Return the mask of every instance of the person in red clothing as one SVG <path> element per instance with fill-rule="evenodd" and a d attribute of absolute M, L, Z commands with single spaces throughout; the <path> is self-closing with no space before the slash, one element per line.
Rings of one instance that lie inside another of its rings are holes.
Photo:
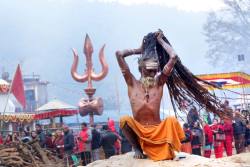
<path fill-rule="evenodd" d="M 63 132 L 61 130 L 57 130 L 56 132 L 56 136 L 54 141 L 53 142 L 54 147 L 56 148 L 56 152 L 58 156 L 58 157 L 62 159 L 64 156 L 64 148 L 59 146 L 64 145 L 64 139 Z"/>
<path fill-rule="evenodd" d="M 223 125 L 220 124 L 217 119 L 214 119 L 213 123 L 211 127 L 212 131 L 213 131 L 214 139 L 214 149 L 215 157 L 217 158 L 221 158 L 223 157 L 224 145 L 225 136 L 224 129 Z"/>
<path fill-rule="evenodd" d="M 0 136 L 0 145 L 2 145 L 4 143 L 1 133 Z"/>
<path fill-rule="evenodd" d="M 233 130 L 232 121 L 230 120 L 222 120 L 222 124 L 224 131 L 225 134 L 224 147 L 226 151 L 227 156 L 232 156 L 232 150 L 233 134 Z"/>
<path fill-rule="evenodd" d="M 211 152 L 213 141 L 213 133 L 209 125 L 205 122 L 203 122 L 203 129 L 205 137 L 204 153 L 204 157 L 209 158 L 210 158 L 211 154 Z"/>
<path fill-rule="evenodd" d="M 8 134 L 5 139 L 4 143 L 5 145 L 9 145 L 13 142 L 13 138 L 12 134 Z"/>
<path fill-rule="evenodd" d="M 78 137 L 78 145 L 79 153 L 81 153 L 82 165 L 84 165 L 85 166 L 91 162 L 91 143 L 92 137 L 91 130 L 88 128 L 86 123 L 84 123 L 86 122 L 82 123 L 82 129 Z"/>
<path fill-rule="evenodd" d="M 108 119 L 108 126 L 110 131 L 115 132 L 116 131 L 115 128 L 115 123 L 113 119 L 109 118 Z"/>
<path fill-rule="evenodd" d="M 117 132 L 115 128 L 115 123 L 113 119 L 109 118 L 108 119 L 108 129 L 116 135 L 118 139 L 117 140 L 114 145 L 115 145 L 116 153 L 115 152 L 116 155 L 120 154 L 121 144 L 120 140 L 121 142 L 121 137 Z"/>

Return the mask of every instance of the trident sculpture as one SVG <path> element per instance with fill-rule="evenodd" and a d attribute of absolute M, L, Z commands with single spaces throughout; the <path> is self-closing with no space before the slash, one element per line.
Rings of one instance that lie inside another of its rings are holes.
<path fill-rule="evenodd" d="M 99 81 L 101 80 L 107 75 L 108 71 L 108 65 L 104 57 L 104 49 L 105 45 L 100 49 L 99 54 L 99 59 L 102 67 L 102 71 L 98 74 L 95 73 L 93 69 L 92 59 L 93 47 L 90 39 L 87 33 L 86 35 L 84 45 L 84 49 L 83 51 L 86 57 L 86 65 L 87 69 L 85 71 L 83 75 L 81 75 L 77 73 L 78 61 L 78 54 L 76 50 L 72 49 L 74 57 L 74 60 L 71 68 L 71 72 L 72 78 L 78 82 L 88 82 L 87 88 L 83 90 L 88 96 L 87 100 L 86 98 L 82 98 L 79 102 L 79 111 L 81 116 L 84 116 L 89 115 L 90 117 L 90 125 L 94 125 L 94 115 L 102 115 L 103 111 L 103 101 L 101 97 L 98 97 L 94 98 L 93 96 L 96 90 L 92 85 L 92 80 L 95 81 Z"/>

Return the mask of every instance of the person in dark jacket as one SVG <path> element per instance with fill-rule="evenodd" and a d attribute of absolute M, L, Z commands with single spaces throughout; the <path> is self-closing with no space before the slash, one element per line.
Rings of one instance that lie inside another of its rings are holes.
<path fill-rule="evenodd" d="M 40 124 L 36 124 L 35 126 L 37 135 L 38 135 L 39 141 L 40 146 L 43 148 L 47 147 L 46 146 L 46 137 L 45 133 L 44 133 L 41 125 Z"/>
<path fill-rule="evenodd" d="M 103 148 L 105 154 L 105 158 L 108 158 L 114 155 L 115 155 L 116 151 L 115 150 L 115 142 L 117 141 L 118 137 L 114 133 L 109 130 L 107 129 L 109 129 L 107 125 L 103 125 L 103 130 L 101 134 L 101 145 Z"/>
<path fill-rule="evenodd" d="M 119 135 L 121 136 L 121 153 L 124 154 L 128 152 L 132 151 L 132 146 L 122 132 L 121 128 L 119 131 Z"/>
<path fill-rule="evenodd" d="M 63 147 L 64 149 L 64 161 L 65 165 L 69 165 L 73 163 L 71 156 L 73 153 L 74 145 L 75 147 L 74 141 L 74 137 L 72 133 L 70 131 L 68 126 L 64 125 L 63 127 L 64 135 L 64 145 L 60 145 L 56 147 L 59 148 Z"/>
<path fill-rule="evenodd" d="M 249 152 L 250 152 L 250 116 L 249 114 L 246 118 L 246 126 L 245 139 L 246 143 L 245 141 L 246 145 L 246 146 Z"/>
<path fill-rule="evenodd" d="M 235 142 L 236 153 L 238 154 L 244 152 L 245 152 L 245 136 L 246 126 L 241 117 L 241 115 L 239 111 L 236 111 L 234 114 L 233 127 L 233 131 Z"/>
<path fill-rule="evenodd" d="M 201 128 L 199 127 L 199 123 L 197 120 L 196 123 L 195 121 L 192 129 L 191 129 L 193 137 L 192 141 L 191 142 L 192 150 L 192 154 L 199 155 L 201 156 L 201 148 L 203 140 L 203 132 Z"/>
<path fill-rule="evenodd" d="M 94 125 L 92 131 L 91 130 L 92 134 L 92 139 L 91 143 L 92 153 L 92 157 L 93 161 L 99 160 L 100 159 L 99 154 L 99 149 L 101 145 L 100 144 L 101 140 L 101 136 L 100 132 L 97 131 L 96 126 L 97 125 Z"/>
<path fill-rule="evenodd" d="M 189 128 L 189 125 L 186 123 L 184 123 L 183 126 L 183 130 L 185 134 L 185 139 L 182 141 L 180 142 L 182 143 L 181 147 L 181 151 L 184 152 L 191 154 L 192 154 L 192 150 L 191 143 L 193 136 L 192 137 L 192 132 Z"/>

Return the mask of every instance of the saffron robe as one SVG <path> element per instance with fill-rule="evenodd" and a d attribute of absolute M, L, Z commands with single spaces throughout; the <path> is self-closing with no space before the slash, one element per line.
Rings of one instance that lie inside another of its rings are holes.
<path fill-rule="evenodd" d="M 175 156 L 174 151 L 180 151 L 181 147 L 181 141 L 186 138 L 185 137 L 183 130 L 178 121 L 175 117 L 169 117 L 162 121 L 160 124 L 156 125 L 143 125 L 136 121 L 136 120 L 129 116 L 125 116 L 120 119 L 120 128 L 123 128 L 126 123 L 134 132 L 135 132 L 138 137 L 138 139 L 142 149 L 147 156 L 151 159 L 156 161 L 161 160 L 166 160 L 173 159 Z"/>

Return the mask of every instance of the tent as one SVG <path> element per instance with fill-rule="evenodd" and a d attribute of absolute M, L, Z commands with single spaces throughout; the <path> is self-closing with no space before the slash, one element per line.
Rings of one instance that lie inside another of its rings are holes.
<path fill-rule="evenodd" d="M 52 118 L 59 117 L 61 118 L 65 116 L 71 116 L 77 114 L 78 114 L 78 108 L 56 99 L 55 99 L 51 101 L 38 108 L 36 111 L 37 113 L 35 115 L 35 119 L 39 120 L 43 119 L 47 119 Z"/>

